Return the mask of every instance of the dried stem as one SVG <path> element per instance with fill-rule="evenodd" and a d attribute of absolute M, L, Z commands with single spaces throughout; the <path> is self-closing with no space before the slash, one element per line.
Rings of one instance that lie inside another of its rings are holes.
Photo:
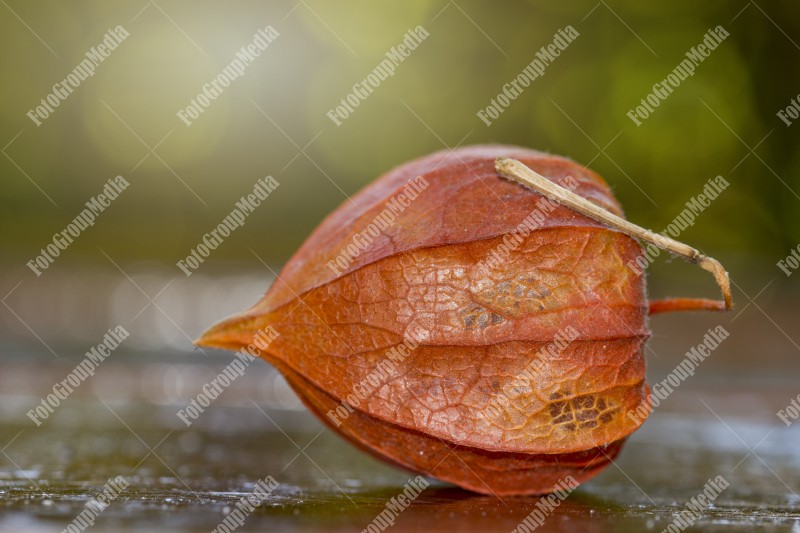
<path fill-rule="evenodd" d="M 728 310 L 732 309 L 732 301 L 728 274 L 718 261 L 701 253 L 693 247 L 636 225 L 622 218 L 545 178 L 517 160 L 509 158 L 498 158 L 495 162 L 495 168 L 500 175 L 529 187 L 551 199 L 569 207 L 582 214 L 632 237 L 640 239 L 682 257 L 712 273 L 723 295 L 724 305 L 709 305 L 707 299 L 701 308 L 708 309 L 714 308 Z M 668 304 L 657 308 L 656 312 L 674 310 Z M 702 300 L 687 300 L 683 302 L 701 302 Z M 678 306 L 688 310 L 689 306 Z"/>

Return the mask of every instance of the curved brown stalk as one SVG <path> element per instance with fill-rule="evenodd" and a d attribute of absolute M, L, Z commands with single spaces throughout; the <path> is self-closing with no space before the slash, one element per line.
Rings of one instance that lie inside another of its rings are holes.
<path fill-rule="evenodd" d="M 529 187 L 553 200 L 565 205 L 586 216 L 635 238 L 648 242 L 683 258 L 712 273 L 723 295 L 723 302 L 700 299 L 670 299 L 651 302 L 650 310 L 651 314 L 672 311 L 699 310 L 730 310 L 733 306 L 728 273 L 718 261 L 701 253 L 695 248 L 666 236 L 641 227 L 618 216 L 540 175 L 516 159 L 506 158 L 498 158 L 495 162 L 495 168 L 500 175 Z"/>

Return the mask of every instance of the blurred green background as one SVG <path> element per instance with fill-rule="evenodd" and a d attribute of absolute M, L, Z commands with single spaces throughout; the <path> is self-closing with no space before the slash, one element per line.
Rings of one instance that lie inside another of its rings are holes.
<path fill-rule="evenodd" d="M 798 242 L 800 155 L 795 127 L 787 127 L 776 116 L 800 91 L 797 42 L 777 29 L 774 22 L 792 36 L 800 25 L 795 2 L 701 2 L 459 2 L 417 0 L 409 2 L 238 2 L 234 5 L 198 2 L 52 4 L 41 2 L 12 2 L 2 8 L 0 62 L 4 69 L 0 162 L 4 268 L 23 265 L 97 193 L 108 178 L 122 174 L 133 186 L 58 261 L 105 261 L 97 247 L 120 261 L 152 260 L 172 265 L 229 212 L 235 200 L 251 189 L 258 176 L 275 175 L 282 187 L 209 259 L 210 264 L 229 260 L 252 261 L 248 245 L 266 260 L 282 264 L 326 213 L 381 173 L 405 161 L 448 146 L 487 142 L 513 143 L 565 155 L 590 166 L 610 181 L 631 219 L 658 230 L 667 224 L 708 178 L 721 174 L 734 184 L 683 237 L 724 259 L 726 254 L 770 268 Z M 732 35 L 638 128 L 625 116 L 710 28 L 721 23 Z M 325 116 L 407 31 L 421 23 L 431 36 L 338 128 Z M 582 34 L 490 128 L 475 116 L 565 25 L 572 25 Z M 235 52 L 269 23 L 282 35 L 188 128 L 175 115 L 232 60 Z M 25 117 L 110 29 L 120 24 L 131 34 L 39 128 Z"/>

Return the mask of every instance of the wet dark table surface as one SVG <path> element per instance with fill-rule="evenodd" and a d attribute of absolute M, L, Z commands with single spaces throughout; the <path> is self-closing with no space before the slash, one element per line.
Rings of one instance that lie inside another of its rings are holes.
<path fill-rule="evenodd" d="M 122 475 L 131 485 L 97 516 L 93 531 L 212 531 L 240 499 L 252 492 L 256 481 L 272 475 L 280 484 L 236 531 L 361 531 L 385 508 L 386 502 L 399 493 L 412 474 L 383 465 L 345 443 L 301 408 L 269 365 L 261 363 L 222 394 L 189 428 L 178 419 L 175 412 L 230 360 L 224 354 L 189 363 L 187 355 L 145 352 L 120 353 L 107 361 L 38 428 L 24 413 L 80 360 L 80 351 L 53 364 L 49 354 L 8 346 L 0 368 L 0 447 L 0 531 L 62 531 L 111 478 Z M 776 369 L 768 379 L 737 370 L 727 374 L 716 371 L 727 366 L 718 360 L 681 385 L 630 439 L 615 464 L 568 495 L 536 531 L 660 531 L 667 527 L 709 480 L 722 475 L 731 485 L 700 512 L 690 530 L 767 530 L 800 532 L 800 424 L 786 426 L 775 414 L 798 394 L 797 371 Z M 431 485 L 397 517 L 392 531 L 511 531 L 536 507 L 537 497 L 492 497 L 476 495 L 431 479 Z M 662 377 L 682 358 L 680 353 L 669 361 L 657 360 L 649 380 Z"/>

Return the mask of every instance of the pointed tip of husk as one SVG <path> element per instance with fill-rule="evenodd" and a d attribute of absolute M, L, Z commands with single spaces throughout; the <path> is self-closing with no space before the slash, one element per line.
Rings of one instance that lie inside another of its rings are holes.
<path fill-rule="evenodd" d="M 225 349 L 233 351 L 237 351 L 249 345 L 253 341 L 254 334 L 251 328 L 247 327 L 248 319 L 253 318 L 245 314 L 235 315 L 217 323 L 204 332 L 193 342 L 196 346 L 212 348 Z"/>

